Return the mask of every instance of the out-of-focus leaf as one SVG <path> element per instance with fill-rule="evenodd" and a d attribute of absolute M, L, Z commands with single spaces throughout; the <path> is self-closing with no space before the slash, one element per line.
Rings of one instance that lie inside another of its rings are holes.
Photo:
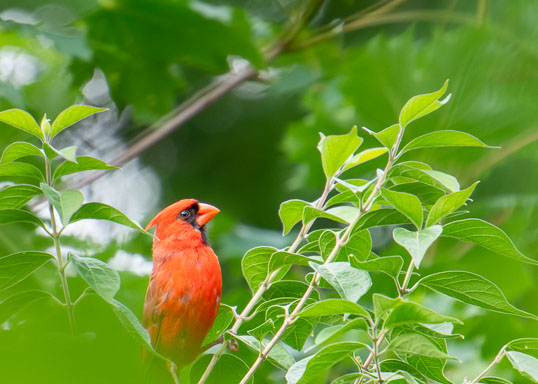
<path fill-rule="evenodd" d="M 415 232 L 413 231 L 409 231 L 403 228 L 396 228 L 393 232 L 393 237 L 396 242 L 406 249 L 413 258 L 413 262 L 417 268 L 419 268 L 425 253 L 432 244 L 441 234 L 443 227 L 439 225 L 435 225 Z"/>
<path fill-rule="evenodd" d="M 41 194 L 41 190 L 37 186 L 22 184 L 17 185 L 9 186 L 0 191 L 0 210 L 7 209 L 14 209 L 22 207 L 34 197 L 37 195 Z"/>
<path fill-rule="evenodd" d="M 538 319 L 536 315 L 522 311 L 509 304 L 501 290 L 493 283 L 481 276 L 474 273 L 463 271 L 446 271 L 429 275 L 423 278 L 417 283 L 438 292 L 454 298 L 463 302 L 493 311 L 508 314 L 534 319 Z"/>
<path fill-rule="evenodd" d="M 300 200 L 291 200 L 281 203 L 279 211 L 279 215 L 283 224 L 283 236 L 290 232 L 293 227 L 303 218 L 303 211 L 306 206 L 311 205 L 308 202 Z"/>
<path fill-rule="evenodd" d="M 1 158 L 0 163 L 9 163 L 14 161 L 20 158 L 28 156 L 33 156 L 35 155 L 43 157 L 43 154 L 40 149 L 32 144 L 25 142 L 15 142 L 6 147 L 2 154 Z"/>
<path fill-rule="evenodd" d="M 241 262 L 243 275 L 253 293 L 257 290 L 260 284 L 264 281 L 267 276 L 270 259 L 273 253 L 277 252 L 277 249 L 272 247 L 257 247 L 248 251 L 243 257 Z"/>
<path fill-rule="evenodd" d="M 310 266 L 324 278 L 338 293 L 342 298 L 354 302 L 358 301 L 369 289 L 372 284 L 369 274 L 365 271 L 354 268 L 347 262 L 337 262 L 321 265 L 310 262 Z"/>
<path fill-rule="evenodd" d="M 80 156 L 76 158 L 76 163 L 71 161 L 64 162 L 58 166 L 54 172 L 53 177 L 55 180 L 61 177 L 66 175 L 85 171 L 94 170 L 114 170 L 119 168 L 110 165 L 98 159 L 86 156 Z"/>
<path fill-rule="evenodd" d="M 325 299 L 325 300 L 315 303 L 299 312 L 296 316 L 299 317 L 317 317 L 340 314 L 351 314 L 364 317 L 368 319 L 370 318 L 368 311 L 358 304 L 352 301 L 341 299 Z"/>
<path fill-rule="evenodd" d="M 83 205 L 84 198 L 81 192 L 77 190 L 58 191 L 45 183 L 40 183 L 41 189 L 47 198 L 56 209 L 64 226 L 68 224 L 73 214 Z"/>
<path fill-rule="evenodd" d="M 44 180 L 44 177 L 41 171 L 35 166 L 30 164 L 17 162 L 10 162 L 12 163 L 0 164 L 0 177 L 5 177 L 10 179 L 14 177 L 19 178 L 17 177 L 31 178 L 40 181 Z"/>
<path fill-rule="evenodd" d="M 55 137 L 59 133 L 65 129 L 85 118 L 99 112 L 106 111 L 106 108 L 98 108 L 90 106 L 82 105 L 73 105 L 62 111 L 56 118 L 53 122 L 51 128 L 51 139 Z"/>
<path fill-rule="evenodd" d="M 442 315 L 428 308 L 414 302 L 404 301 L 397 305 L 390 313 L 385 321 L 384 326 L 386 328 L 391 328 L 408 324 L 425 323 L 432 324 L 450 322 L 462 324 L 462 322 L 458 319 L 453 317 Z"/>
<path fill-rule="evenodd" d="M 538 382 L 538 359 L 530 355 L 516 351 L 507 351 L 506 355 L 514 368 L 519 371 L 522 375 L 530 378 L 536 382 Z"/>
<path fill-rule="evenodd" d="M 225 304 L 221 303 L 216 317 L 211 329 L 204 339 L 203 345 L 210 343 L 217 339 L 228 327 L 234 319 L 233 311 L 231 307 Z"/>
<path fill-rule="evenodd" d="M 86 219 L 106 220 L 120 224 L 145 233 L 144 229 L 138 224 L 131 220 L 122 212 L 108 205 L 96 202 L 83 204 L 72 216 L 70 222 L 74 222 Z"/>
<path fill-rule="evenodd" d="M 459 131 L 449 130 L 445 130 L 441 131 L 438 131 L 427 133 L 412 140 L 402 149 L 401 154 L 415 149 L 439 147 L 451 147 L 455 146 L 466 147 L 489 147 L 487 145 L 475 137 L 467 133 Z"/>
<path fill-rule="evenodd" d="M 35 224 L 45 229 L 46 229 L 45 225 L 38 217 L 31 213 L 27 211 L 16 209 L 2 209 L 0 212 L 0 224 L 3 224 L 19 222 L 24 222 L 28 223 Z"/>
<path fill-rule="evenodd" d="M 322 138 L 319 144 L 319 148 L 321 155 L 323 169 L 327 178 L 329 179 L 335 175 L 339 169 L 343 166 L 346 161 L 359 147 L 362 143 L 363 139 L 357 136 L 357 128 L 355 125 L 348 134 L 327 136 Z"/>
<path fill-rule="evenodd" d="M 435 224 L 444 217 L 461 207 L 467 200 L 473 192 L 478 182 L 476 182 L 468 188 L 464 190 L 457 192 L 452 193 L 448 195 L 443 196 L 437 200 L 431 209 L 428 215 L 426 222 L 426 226 L 431 226 Z"/>
<path fill-rule="evenodd" d="M 440 359 L 452 359 L 457 360 L 457 359 L 441 351 L 426 337 L 418 334 L 402 334 L 391 340 L 387 349 L 400 353 L 410 354 Z"/>
<path fill-rule="evenodd" d="M 31 134 L 39 138 L 39 139 L 43 139 L 42 133 L 40 127 L 36 121 L 29 113 L 24 111 L 20 109 L 11 109 L 0 112 L 0 121 L 19 129 Z"/>
<path fill-rule="evenodd" d="M 419 199 L 415 196 L 408 193 L 392 191 L 381 187 L 381 194 L 384 199 L 388 202 L 395 208 L 409 218 L 414 225 L 419 229 L 422 227 L 423 215 L 423 211 L 422 206 Z"/>
<path fill-rule="evenodd" d="M 51 297 L 51 294 L 47 292 L 38 290 L 31 290 L 29 291 L 25 291 L 19 292 L 7 298 L 0 303 L 0 324 L 4 322 L 30 304 L 38 300 Z"/>
<path fill-rule="evenodd" d="M 69 257 L 77 271 L 93 290 L 107 302 L 112 302 L 115 295 L 120 287 L 120 278 L 118 272 L 110 267 L 104 262 L 95 258 L 89 257 L 80 257 L 70 253 Z"/>
<path fill-rule="evenodd" d="M 406 103 L 402 109 L 399 116 L 399 123 L 404 128 L 411 122 L 436 110 L 449 101 L 450 95 L 442 101 L 437 101 L 443 96 L 447 89 L 448 85 L 448 79 L 443 84 L 442 88 L 437 91 L 431 93 L 414 96 L 408 101 Z"/>
<path fill-rule="evenodd" d="M 242 360 L 238 357 L 234 355 L 226 353 L 220 357 L 208 378 L 204 383 L 209 384 L 239 383 L 244 376 L 249 371 L 249 366 Z M 190 371 L 190 377 L 191 383 L 197 383 L 202 376 L 212 357 L 212 355 L 203 355 L 194 363 Z"/>
<path fill-rule="evenodd" d="M 343 169 L 347 170 L 359 165 L 368 161 L 376 158 L 384 154 L 388 151 L 387 148 L 381 147 L 379 148 L 371 148 L 364 150 L 359 153 L 355 155 L 348 161 L 346 163 Z"/>
<path fill-rule="evenodd" d="M 0 291 L 1 291 L 10 287 L 25 279 L 46 263 L 54 258 L 51 254 L 43 252 L 20 252 L 0 257 Z"/>
<path fill-rule="evenodd" d="M 519 261 L 531 264 L 538 265 L 538 261 L 529 258 L 520 252 L 508 236 L 499 228 L 492 224 L 480 219 L 471 218 L 452 222 L 447 224 L 443 228 L 443 236 L 450 237 L 465 241 L 474 243 L 503 256 L 518 260 Z"/>
<path fill-rule="evenodd" d="M 282 369 L 288 370 L 295 362 L 295 360 L 288 350 L 281 344 L 277 343 L 271 350 L 267 356 L 267 360 L 272 364 Z M 260 353 L 260 342 L 256 338 L 252 336 L 242 335 L 234 335 L 234 337 L 241 341 L 248 347 L 254 351 Z M 270 341 L 266 339 L 261 342 L 264 349 Z"/>
<path fill-rule="evenodd" d="M 288 384 L 298 384 L 311 382 L 311 380 L 330 368 L 330 367 L 351 354 L 358 349 L 365 348 L 366 344 L 355 342 L 342 342 L 326 346 L 315 354 L 299 361 L 292 365 L 286 374 L 286 379 Z"/>

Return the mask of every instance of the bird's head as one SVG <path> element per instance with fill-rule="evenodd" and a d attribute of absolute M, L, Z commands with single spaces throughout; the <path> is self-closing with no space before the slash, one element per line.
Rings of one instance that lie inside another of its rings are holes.
<path fill-rule="evenodd" d="M 147 230 L 156 225 L 155 234 L 158 239 L 162 240 L 170 236 L 179 236 L 190 233 L 195 234 L 199 232 L 205 242 L 205 226 L 220 210 L 209 204 L 200 203 L 194 199 L 183 199 L 167 207 L 157 214 L 149 223 L 146 228 Z M 192 232 L 193 229 L 197 232 Z"/>

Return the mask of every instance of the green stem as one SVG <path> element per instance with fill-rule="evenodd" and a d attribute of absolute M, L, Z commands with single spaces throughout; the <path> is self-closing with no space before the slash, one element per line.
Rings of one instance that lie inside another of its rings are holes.
<path fill-rule="evenodd" d="M 470 382 L 470 384 L 474 384 L 476 383 L 486 375 L 488 371 L 502 359 L 504 355 L 506 347 L 506 345 L 501 348 L 501 349 L 494 359 L 475 379 Z"/>
<path fill-rule="evenodd" d="M 401 287 L 399 291 L 401 297 L 402 296 L 406 294 L 410 292 L 407 288 L 408 285 L 412 274 L 415 268 L 413 260 L 411 260 L 403 282 Z"/>

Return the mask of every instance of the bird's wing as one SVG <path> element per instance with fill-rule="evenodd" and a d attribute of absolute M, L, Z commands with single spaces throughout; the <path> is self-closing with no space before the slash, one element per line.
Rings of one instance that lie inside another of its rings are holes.
<path fill-rule="evenodd" d="M 150 336 L 152 344 L 155 350 L 159 350 L 161 338 L 161 331 L 163 315 L 159 304 L 161 301 L 162 295 L 157 286 L 153 278 L 150 278 L 143 309 L 142 323 L 148 332 Z"/>

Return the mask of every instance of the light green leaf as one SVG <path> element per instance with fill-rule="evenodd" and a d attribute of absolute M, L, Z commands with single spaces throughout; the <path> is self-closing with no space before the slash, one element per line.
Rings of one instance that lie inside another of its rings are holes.
<path fill-rule="evenodd" d="M 45 180 L 43 174 L 36 166 L 30 164 L 17 162 L 11 162 L 4 164 L 0 164 L 0 177 L 5 177 L 10 179 L 14 177 L 16 178 L 21 177 L 35 179 L 39 181 Z"/>
<path fill-rule="evenodd" d="M 396 306 L 402 301 L 399 297 L 394 299 L 374 292 L 372 298 L 376 319 L 381 319 L 385 313 L 386 313 Z"/>
<path fill-rule="evenodd" d="M 443 231 L 443 236 L 454 238 L 464 241 L 474 243 L 500 255 L 514 259 L 523 262 L 531 264 L 538 265 L 538 261 L 530 258 L 521 253 L 507 235 L 499 228 L 492 224 L 480 219 L 471 218 L 452 222 L 445 225 Z"/>
<path fill-rule="evenodd" d="M 235 355 L 227 353 L 220 357 L 208 378 L 204 383 L 207 384 L 216 384 L 239 383 L 248 371 L 249 367 L 245 362 Z M 210 361 L 213 355 L 203 355 L 193 364 L 190 370 L 190 383 L 198 383 Z M 248 382 L 251 383 L 253 379 Z"/>
<path fill-rule="evenodd" d="M 357 128 L 355 125 L 348 134 L 342 135 L 335 135 L 324 137 L 321 140 L 318 147 L 321 153 L 322 162 L 322 166 L 326 176 L 328 179 L 334 176 L 346 161 L 359 147 L 362 143 L 363 139 L 357 136 Z"/>
<path fill-rule="evenodd" d="M 391 189 L 392 191 L 403 192 L 409 193 L 418 197 L 422 204 L 427 205 L 432 205 L 441 197 L 445 195 L 445 190 L 436 187 L 432 185 L 421 182 L 415 181 L 405 182 L 392 186 Z M 391 180 L 395 183 L 395 177 Z"/>
<path fill-rule="evenodd" d="M 361 211 L 355 206 L 345 205 L 341 205 L 343 206 L 339 206 L 328 208 L 326 211 L 327 214 L 338 217 L 346 223 L 350 223 L 354 221 L 357 216 Z"/>
<path fill-rule="evenodd" d="M 416 303 L 404 301 L 397 305 L 389 314 L 384 324 L 384 328 L 391 328 L 408 324 L 424 323 L 433 324 L 448 322 L 463 324 L 459 319 L 448 316 L 442 315 L 428 308 Z"/>
<path fill-rule="evenodd" d="M 16 314 L 30 304 L 36 301 L 46 298 L 51 298 L 51 294 L 47 292 L 39 290 L 30 290 L 16 293 L 13 295 L 0 302 L 0 324 L 4 323 L 7 320 L 12 316 Z"/>
<path fill-rule="evenodd" d="M 395 209 L 379 209 L 372 211 L 365 213 L 367 214 L 362 215 L 357 224 L 353 229 L 353 233 L 354 232 L 361 229 L 366 229 L 374 227 L 383 226 L 388 226 L 401 224 L 405 224 L 411 222 L 408 218 Z"/>
<path fill-rule="evenodd" d="M 395 208 L 409 218 L 414 225 L 419 229 L 422 227 L 423 215 L 423 211 L 422 206 L 419 199 L 415 196 L 408 193 L 392 191 L 381 187 L 381 194 L 384 199 L 388 202 Z"/>
<path fill-rule="evenodd" d="M 384 257 L 379 257 L 362 261 L 355 257 L 351 258 L 350 262 L 352 266 L 358 269 L 369 271 L 379 271 L 383 272 L 387 274 L 395 279 L 398 278 L 400 272 L 403 265 L 403 258 L 400 256 L 382 256 Z"/>
<path fill-rule="evenodd" d="M 520 338 L 522 339 L 517 339 L 510 342 L 506 345 L 506 350 L 512 350 L 521 352 L 526 353 L 538 358 L 538 338 Z"/>
<path fill-rule="evenodd" d="M 435 225 L 415 232 L 413 231 L 409 231 L 403 228 L 396 228 L 393 232 L 393 237 L 396 242 L 397 243 L 405 248 L 413 258 L 413 262 L 417 268 L 419 268 L 425 254 L 428 249 L 432 244 L 441 234 L 443 230 L 443 227 L 439 225 Z"/>
<path fill-rule="evenodd" d="M 73 105 L 62 111 L 57 117 L 52 124 L 51 131 L 51 139 L 55 137 L 58 133 L 81 120 L 89 116 L 99 112 L 106 111 L 106 108 L 98 108 L 90 106 L 80 105 Z"/>
<path fill-rule="evenodd" d="M 413 97 L 408 101 L 406 103 L 402 109 L 399 116 L 399 123 L 404 128 L 411 122 L 432 112 L 439 108 L 450 100 L 450 95 L 440 102 L 439 100 L 446 92 L 448 85 L 448 79 L 443 84 L 442 88 L 437 91 L 431 93 L 418 95 Z"/>
<path fill-rule="evenodd" d="M 355 384 L 357 379 L 361 376 L 360 374 L 356 373 L 349 373 L 351 374 L 346 374 L 337 378 L 333 380 L 330 384 Z"/>
<path fill-rule="evenodd" d="M 379 132 L 373 132 L 369 130 L 365 129 L 368 133 L 372 135 L 383 145 L 388 149 L 391 150 L 395 143 L 400 129 L 400 124 L 395 124 L 386 128 Z"/>
<path fill-rule="evenodd" d="M 86 219 L 106 220 L 120 224 L 145 233 L 144 229 L 138 224 L 131 220 L 124 214 L 120 211 L 112 207 L 105 204 L 95 202 L 87 203 L 81 206 L 79 210 L 75 212 L 71 218 L 70 223 Z"/>
<path fill-rule="evenodd" d="M 355 351 L 366 347 L 363 343 L 355 342 L 342 342 L 326 346 L 315 354 L 299 361 L 291 366 L 285 376 L 288 384 L 298 384 L 309 383 L 316 377 L 327 370 L 333 365 L 350 355 Z"/>
<path fill-rule="evenodd" d="M 47 198 L 57 210 L 63 225 L 67 225 L 73 215 L 83 204 L 84 198 L 81 192 L 77 190 L 60 191 L 60 192 L 45 183 L 40 183 L 41 189 Z"/>
<path fill-rule="evenodd" d="M 95 258 L 89 257 L 80 257 L 70 253 L 69 257 L 77 271 L 93 290 L 106 301 L 111 303 L 120 286 L 120 278 L 118 272 L 110 267 L 104 262 Z"/>
<path fill-rule="evenodd" d="M 61 177 L 66 175 L 85 171 L 94 170 L 114 170 L 119 168 L 110 165 L 98 159 L 86 156 L 80 156 L 76 158 L 76 162 L 70 161 L 64 162 L 58 166 L 58 168 L 54 171 L 53 178 L 56 180 Z"/>
<path fill-rule="evenodd" d="M 387 359 L 380 362 L 380 367 L 383 372 L 396 372 L 401 371 L 406 372 L 419 379 L 422 383 L 426 383 L 427 381 L 425 377 L 418 370 L 412 366 L 401 360 L 393 359 Z"/>
<path fill-rule="evenodd" d="M 31 251 L 29 252 L 20 252 L 0 257 L 0 291 L 8 288 L 18 283 L 26 278 L 49 261 L 55 258 L 50 254 L 42 252 L 35 252 Z"/>
<path fill-rule="evenodd" d="M 269 353 L 266 359 L 272 364 L 279 368 L 287 370 L 295 363 L 295 360 L 291 354 L 281 343 L 276 343 Z M 237 339 L 242 342 L 249 348 L 258 353 L 260 352 L 260 342 L 256 338 L 252 336 L 242 335 L 232 335 Z M 263 348 L 267 347 L 269 340 L 265 339 L 261 343 Z"/>
<path fill-rule="evenodd" d="M 260 284 L 264 281 L 267 276 L 270 259 L 273 253 L 277 252 L 277 249 L 272 247 L 257 247 L 248 251 L 243 257 L 241 262 L 243 275 L 245 278 L 252 292 L 256 292 Z"/>
<path fill-rule="evenodd" d="M 213 324 L 202 345 L 205 345 L 212 342 L 218 338 L 229 326 L 233 320 L 234 316 L 233 311 L 231 307 L 225 304 L 221 303 L 217 315 Z"/>
<path fill-rule="evenodd" d="M 534 357 L 527 354 L 516 351 L 507 351 L 506 355 L 513 367 L 521 373 L 522 375 L 530 378 L 536 382 L 538 382 L 538 360 Z"/>
<path fill-rule="evenodd" d="M 272 283 L 267 291 L 263 295 L 263 299 L 269 300 L 275 298 L 288 297 L 301 298 L 304 294 L 308 288 L 308 284 L 302 282 L 297 280 L 280 280 Z M 316 300 L 319 300 L 319 292 L 313 290 L 310 297 Z"/>
<path fill-rule="evenodd" d="M 348 161 L 346 163 L 343 170 L 347 170 L 359 165 L 368 161 L 376 158 L 388 152 L 387 148 L 383 147 L 378 148 L 373 148 L 367 149 L 355 155 Z"/>
<path fill-rule="evenodd" d="M 394 351 L 400 353 L 410 354 L 440 359 L 452 359 L 457 360 L 457 359 L 439 350 L 436 345 L 431 342 L 427 337 L 417 334 L 402 334 L 391 340 L 388 346 L 388 350 Z"/>
<path fill-rule="evenodd" d="M 444 130 L 442 131 L 437 131 L 428 133 L 411 140 L 401 151 L 402 154 L 415 149 L 441 147 L 489 147 L 487 145 L 475 137 L 467 133 L 453 130 Z"/>
<path fill-rule="evenodd" d="M 59 150 L 55 148 L 51 145 L 45 142 L 43 146 L 46 156 L 51 160 L 59 156 L 70 162 L 77 163 L 76 157 L 76 153 L 77 147 L 75 146 L 70 146 Z"/>
<path fill-rule="evenodd" d="M 22 184 L 17 185 L 9 186 L 0 191 L 0 210 L 7 209 L 16 209 L 22 207 L 34 197 L 42 192 L 38 187 L 32 185 Z"/>
<path fill-rule="evenodd" d="M 317 325 L 318 319 L 307 319 L 299 318 L 285 331 L 282 337 L 282 341 L 289 346 L 298 351 L 300 351 L 303 349 L 304 345 L 312 333 L 314 326 Z"/>
<path fill-rule="evenodd" d="M 247 331 L 248 334 L 252 336 L 261 341 L 268 333 L 273 331 L 275 329 L 275 325 L 272 319 L 269 318 L 268 320 L 256 327 L 252 329 Z"/>
<path fill-rule="evenodd" d="M 44 156 L 40 149 L 32 144 L 25 142 L 15 142 L 6 147 L 2 154 L 1 158 L 0 163 L 9 163 L 23 157 L 36 155 L 42 157 Z"/>
<path fill-rule="evenodd" d="M 430 169 L 426 164 L 415 162 L 405 162 L 397 165 L 392 168 L 389 174 L 389 178 L 393 179 L 398 176 L 406 180 L 402 182 L 410 182 L 414 180 L 425 183 L 444 190 L 448 192 L 454 192 L 459 191 L 460 187 L 456 178 L 448 174 Z M 400 183 L 403 181 L 397 181 Z"/>
<path fill-rule="evenodd" d="M 429 226 L 436 224 L 439 220 L 448 215 L 462 206 L 468 199 L 473 192 L 478 182 L 476 182 L 468 188 L 464 190 L 446 195 L 438 199 L 431 209 L 427 218 L 426 225 Z"/>
<path fill-rule="evenodd" d="M 370 277 L 367 272 L 354 268 L 347 262 L 335 262 L 323 265 L 319 265 L 315 263 L 310 262 L 310 266 L 330 284 L 338 293 L 342 298 L 354 302 L 358 301 L 369 289 L 372 284 Z"/>
<path fill-rule="evenodd" d="M 42 133 L 40 127 L 36 121 L 29 113 L 24 111 L 20 109 L 11 109 L 0 112 L 0 121 L 31 134 L 39 138 L 39 139 L 43 139 Z"/>
<path fill-rule="evenodd" d="M 509 304 L 501 290 L 493 283 L 481 276 L 474 273 L 463 271 L 446 271 L 433 274 L 422 278 L 417 284 L 422 285 L 435 291 L 454 298 L 462 302 L 497 312 L 515 315 L 534 319 L 538 319 L 535 315 L 520 310 Z"/>
<path fill-rule="evenodd" d="M 366 332 L 363 332 L 368 330 L 368 325 L 367 321 L 363 318 L 355 318 L 343 324 L 336 325 L 323 328 L 316 336 L 314 341 L 315 345 L 310 348 L 306 352 L 314 348 L 318 348 L 332 343 L 340 338 L 350 331 L 361 331 L 368 337 Z M 338 340 L 341 341 L 347 341 L 345 340 Z"/>
<path fill-rule="evenodd" d="M 3 224 L 19 222 L 24 222 L 28 223 L 35 224 L 45 229 L 46 229 L 45 225 L 38 217 L 31 213 L 27 211 L 16 209 L 2 209 L 0 212 L 0 224 Z"/>
<path fill-rule="evenodd" d="M 278 251 L 273 253 L 270 257 L 268 268 L 268 274 L 276 270 L 283 266 L 294 265 L 308 265 L 309 262 L 319 262 L 318 260 L 305 256 L 295 253 L 291 253 L 283 251 Z"/>
<path fill-rule="evenodd" d="M 358 304 L 352 301 L 341 299 L 325 299 L 325 300 L 317 302 L 304 309 L 295 316 L 300 317 L 317 317 L 333 315 L 350 314 L 360 316 L 369 319 L 370 317 L 368 311 Z"/>
<path fill-rule="evenodd" d="M 456 192 L 460 190 L 460 186 L 458 180 L 453 176 L 439 171 L 426 169 L 421 171 L 428 175 L 440 183 L 445 187 L 451 192 Z"/>
<path fill-rule="evenodd" d="M 443 370 L 446 363 L 445 359 L 430 358 L 430 357 L 414 355 L 410 355 L 405 358 L 410 365 L 415 368 L 423 375 L 439 383 L 446 384 L 455 384 L 445 377 Z"/>
<path fill-rule="evenodd" d="M 490 376 L 488 377 L 484 377 L 480 379 L 479 383 L 486 384 L 512 384 L 511 382 L 503 378 Z"/>
<path fill-rule="evenodd" d="M 340 254 L 345 255 L 345 261 L 350 261 L 350 263 L 353 259 L 360 260 L 366 260 L 370 256 L 372 247 L 372 240 L 370 234 L 368 230 L 361 230 L 357 232 L 353 232 L 346 244 L 341 248 L 338 258 L 339 261 L 341 259 Z"/>
<path fill-rule="evenodd" d="M 303 219 L 303 225 L 305 225 L 317 218 L 326 218 L 338 222 L 345 224 L 350 224 L 346 220 L 340 217 L 330 213 L 313 207 L 308 206 L 304 208 Z"/>
<path fill-rule="evenodd" d="M 283 236 L 290 232 L 293 227 L 303 218 L 303 211 L 305 207 L 311 205 L 308 202 L 300 200 L 291 200 L 281 203 L 279 211 L 279 215 L 283 224 Z"/>

